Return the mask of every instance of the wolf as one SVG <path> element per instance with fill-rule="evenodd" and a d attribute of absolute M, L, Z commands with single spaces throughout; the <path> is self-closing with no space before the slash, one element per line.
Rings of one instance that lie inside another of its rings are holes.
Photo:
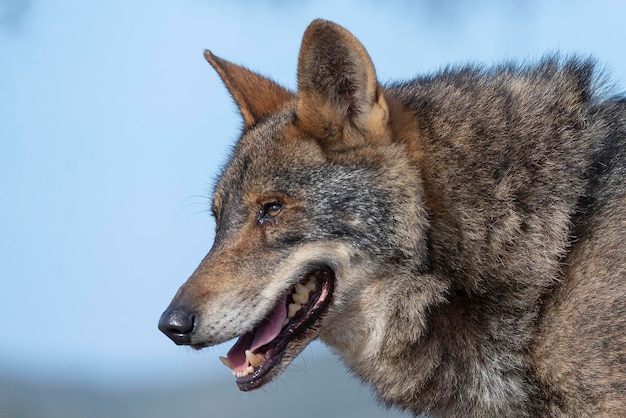
<path fill-rule="evenodd" d="M 245 126 L 213 190 L 212 212 L 216 223 L 215 244 L 160 317 L 159 328 L 177 344 L 199 349 L 239 337 L 222 361 L 231 368 L 241 391 L 256 390 L 277 377 L 312 340 L 319 338 L 340 356 L 355 376 L 373 388 L 381 403 L 417 414 L 451 417 L 551 417 L 626 416 L 626 97 L 610 92 L 591 59 L 550 55 L 533 65 L 504 64 L 491 69 L 477 66 L 449 67 L 408 81 L 379 83 L 372 60 L 361 43 L 346 29 L 330 21 L 314 20 L 304 33 L 298 60 L 297 94 L 261 75 L 205 51 L 205 57 L 219 75 L 238 106 Z"/>

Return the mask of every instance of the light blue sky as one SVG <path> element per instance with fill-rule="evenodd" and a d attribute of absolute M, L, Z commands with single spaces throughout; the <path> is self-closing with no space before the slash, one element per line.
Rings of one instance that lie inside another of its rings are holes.
<path fill-rule="evenodd" d="M 90 2 L 86 1 L 0 0 L 0 295 L 0 372 L 112 383 L 186 379 L 192 376 L 227 375 L 217 359 L 227 346 L 198 353 L 171 344 L 155 327 L 160 313 L 210 247 L 214 227 L 206 209 L 209 188 L 239 131 L 240 121 L 231 100 L 202 55 L 203 48 L 267 74 L 293 88 L 299 42 L 306 25 L 316 16 L 334 20 L 355 33 L 370 52 L 381 80 L 404 78 L 468 60 L 490 64 L 512 59 L 530 61 L 547 52 L 594 54 L 622 90 L 626 84 L 626 0 L 486 2 L 434 1 L 245 1 L 155 0 Z"/>

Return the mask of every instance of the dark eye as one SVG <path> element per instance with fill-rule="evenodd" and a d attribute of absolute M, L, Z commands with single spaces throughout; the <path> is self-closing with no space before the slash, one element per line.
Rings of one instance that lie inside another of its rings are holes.
<path fill-rule="evenodd" d="M 261 225 L 267 221 L 273 221 L 275 217 L 279 214 L 282 208 L 282 204 L 278 202 L 271 202 L 265 204 L 259 213 L 258 222 Z"/>

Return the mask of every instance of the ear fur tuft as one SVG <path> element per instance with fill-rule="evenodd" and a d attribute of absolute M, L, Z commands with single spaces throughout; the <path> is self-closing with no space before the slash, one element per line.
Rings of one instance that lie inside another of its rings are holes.
<path fill-rule="evenodd" d="M 244 121 L 245 129 L 249 128 L 258 122 L 262 117 L 279 109 L 295 98 L 294 94 L 270 79 L 216 56 L 210 50 L 205 50 L 204 56 L 221 78 L 238 106 Z"/>

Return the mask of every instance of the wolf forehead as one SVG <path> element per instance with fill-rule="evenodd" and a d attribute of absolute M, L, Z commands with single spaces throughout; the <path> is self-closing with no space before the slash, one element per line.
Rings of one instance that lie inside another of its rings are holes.
<path fill-rule="evenodd" d="M 325 161 L 321 148 L 309 137 L 295 128 L 295 107 L 269 115 L 254 125 L 244 131 L 234 147 L 229 159 L 215 182 L 214 197 L 218 202 L 226 196 L 245 185 L 247 190 L 254 190 L 261 194 L 265 192 L 275 191 L 276 185 L 274 181 L 293 172 L 295 168 L 307 166 L 319 166 Z"/>
<path fill-rule="evenodd" d="M 379 183 L 380 188 L 390 188 L 388 183 L 376 180 L 380 171 L 389 171 L 389 160 L 397 160 L 400 151 L 392 148 L 388 150 L 374 153 L 356 149 L 347 156 L 342 153 L 330 152 L 319 139 L 299 127 L 295 107 L 289 107 L 266 116 L 250 127 L 246 127 L 234 147 L 229 159 L 217 178 L 213 191 L 213 210 L 218 209 L 227 200 L 239 200 L 239 204 L 250 203 L 263 204 L 271 200 L 289 196 L 295 199 L 307 199 L 322 187 L 326 194 L 332 194 L 333 185 L 341 189 L 341 196 L 346 192 L 346 187 L 359 187 Z"/>
<path fill-rule="evenodd" d="M 294 235 L 299 228 L 296 224 L 306 219 L 315 220 L 315 225 L 309 224 L 311 236 L 346 239 L 359 242 L 359 247 L 378 241 L 403 240 L 395 229 L 405 222 L 382 222 L 386 218 L 404 218 L 407 213 L 415 212 L 416 223 L 424 219 L 423 208 L 413 205 L 419 191 L 412 176 L 400 176 L 394 172 L 393 161 L 402 168 L 402 145 L 393 145 L 374 151 L 365 147 L 356 147 L 348 154 L 329 151 L 319 139 L 298 128 L 294 109 L 288 108 L 267 116 L 243 132 L 216 184 L 213 197 L 213 210 L 218 222 L 218 229 L 240 228 L 245 224 L 256 219 L 259 210 L 267 203 L 286 203 L 290 215 L 282 219 L 292 228 L 288 235 Z M 401 225 L 407 230 L 409 225 Z M 300 239 L 308 239 L 303 234 Z M 403 248 L 406 244 L 397 244 Z"/>
<path fill-rule="evenodd" d="M 374 190 L 364 186 L 376 183 L 378 163 L 371 161 L 364 167 L 354 158 L 346 160 L 328 154 L 316 138 L 298 128 L 296 122 L 295 109 L 286 109 L 266 117 L 248 129 L 244 130 L 224 168 L 217 179 L 213 193 L 214 210 L 220 209 L 223 204 L 238 205 L 258 205 L 285 198 L 321 205 L 325 203 L 345 204 L 343 197 L 347 188 L 352 190 L 352 198 L 357 200 L 366 193 L 370 199 L 381 200 L 388 200 L 388 196 L 374 196 Z M 389 187 L 381 182 L 380 188 Z M 364 187 L 359 193 L 359 185 Z"/>

